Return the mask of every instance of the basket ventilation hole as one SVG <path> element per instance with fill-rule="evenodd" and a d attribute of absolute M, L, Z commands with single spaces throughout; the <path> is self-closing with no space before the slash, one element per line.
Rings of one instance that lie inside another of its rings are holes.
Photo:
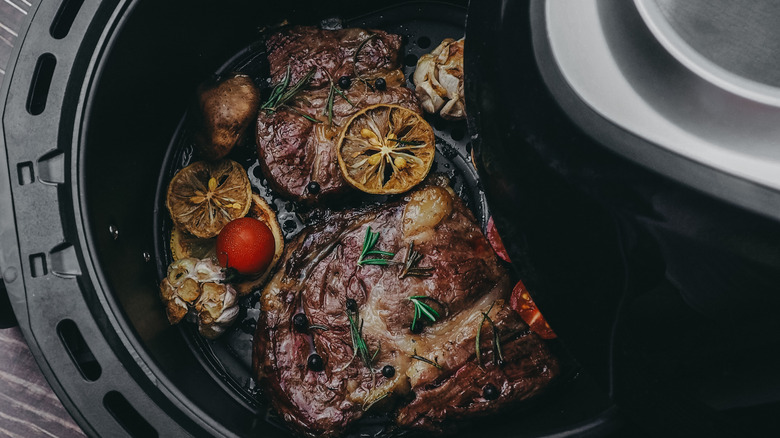
<path fill-rule="evenodd" d="M 50 35 L 56 39 L 62 39 L 67 35 L 80 9 L 84 2 L 84 0 L 64 0 L 60 6 L 55 16 L 50 28 Z"/>
<path fill-rule="evenodd" d="M 36 115 L 43 113 L 49 92 L 52 79 L 56 64 L 56 58 L 51 53 L 45 53 L 38 58 L 35 70 L 32 77 L 31 84 L 28 95 L 27 104 L 26 108 L 29 114 Z"/>
<path fill-rule="evenodd" d="M 464 139 L 465 137 L 465 130 L 459 127 L 457 127 L 452 129 L 451 134 L 451 138 L 455 141 L 460 141 Z"/>
<path fill-rule="evenodd" d="M 17 164 L 18 177 L 20 186 L 32 183 L 35 179 L 33 166 L 33 162 L 25 162 Z"/>
<path fill-rule="evenodd" d="M 421 36 L 417 41 L 417 45 L 422 49 L 427 49 L 431 44 L 431 40 L 429 37 L 425 36 Z"/>
<path fill-rule="evenodd" d="M 155 438 L 159 436 L 158 432 L 151 426 L 127 400 L 121 393 L 114 391 L 110 391 L 104 396 L 103 401 L 104 406 L 117 421 L 132 437 L 145 438 Z"/>
<path fill-rule="evenodd" d="M 57 324 L 57 332 L 59 337 L 72 360 L 84 379 L 91 381 L 95 381 L 101 376 L 102 370 L 100 365 L 89 348 L 75 322 L 69 319 L 64 319 Z"/>
<path fill-rule="evenodd" d="M 31 276 L 34 278 L 45 276 L 48 272 L 46 259 L 45 254 L 41 253 L 37 253 L 29 256 L 30 268 Z"/>
<path fill-rule="evenodd" d="M 75 247 L 68 243 L 63 243 L 52 249 L 49 255 L 50 257 L 52 273 L 59 276 L 66 277 L 74 277 L 82 274 L 81 272 Z"/>
<path fill-rule="evenodd" d="M 41 182 L 52 184 L 60 184 L 65 182 L 65 171 L 64 167 L 65 157 L 63 152 L 55 150 L 45 155 L 38 160 L 38 171 Z"/>

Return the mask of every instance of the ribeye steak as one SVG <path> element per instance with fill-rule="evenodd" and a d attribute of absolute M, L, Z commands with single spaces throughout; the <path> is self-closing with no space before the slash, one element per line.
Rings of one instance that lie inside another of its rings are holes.
<path fill-rule="evenodd" d="M 286 248 L 280 270 L 262 292 L 261 313 L 254 342 L 254 366 L 257 379 L 263 383 L 276 410 L 293 429 L 308 436 L 338 436 L 368 410 L 391 410 L 399 427 L 439 431 L 446 420 L 475 417 L 538 394 L 558 372 L 559 366 L 543 341 L 509 307 L 511 280 L 483 235 L 472 213 L 447 185 L 444 178 L 432 177 L 429 182 L 395 203 L 357 210 L 333 212 L 320 224 L 306 230 Z M 389 258 L 388 265 L 358 264 L 369 227 L 378 237 L 372 250 L 394 253 L 394 257 L 368 254 L 369 259 Z M 416 308 L 410 297 L 417 297 L 438 315 L 434 320 L 419 312 L 414 332 L 411 328 Z M 412 245 L 421 257 L 413 266 L 417 273 L 430 276 L 402 275 Z M 355 328 L 366 349 L 356 351 Z M 476 353 L 476 336 L 480 334 L 480 358 Z M 502 351 L 499 355 L 494 332 Z"/>
<path fill-rule="evenodd" d="M 266 44 L 273 84 L 280 84 L 289 72 L 291 84 L 295 84 L 313 70 L 313 75 L 302 90 L 286 104 L 273 111 L 261 110 L 258 117 L 257 130 L 257 143 L 259 160 L 265 175 L 274 189 L 287 198 L 311 202 L 343 193 L 350 188 L 341 175 L 334 147 L 343 126 L 352 115 L 369 106 L 383 103 L 400 105 L 421 113 L 421 109 L 414 91 L 405 87 L 405 79 L 399 63 L 401 37 L 383 31 L 352 28 L 340 30 L 324 30 L 312 27 L 294 26 L 281 31 L 269 37 Z M 385 79 L 385 86 L 381 89 L 374 86 L 376 78 Z M 343 89 L 338 84 L 342 77 L 348 78 L 349 87 Z M 332 100 L 332 111 L 328 110 L 329 95 Z M 340 90 L 331 93 L 332 85 Z"/>

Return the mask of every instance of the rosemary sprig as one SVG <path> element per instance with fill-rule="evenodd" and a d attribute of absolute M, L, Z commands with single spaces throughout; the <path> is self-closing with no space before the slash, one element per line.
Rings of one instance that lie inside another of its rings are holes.
<path fill-rule="evenodd" d="M 414 304 L 414 313 L 413 320 L 410 327 L 411 331 L 415 332 L 417 320 L 422 318 L 427 317 L 430 321 L 435 323 L 440 316 L 438 312 L 424 301 L 428 300 L 432 301 L 441 306 L 441 303 L 433 298 L 426 296 L 414 296 L 406 298 Z"/>
<path fill-rule="evenodd" d="M 489 316 L 489 314 L 495 303 L 495 301 L 490 307 L 487 312 L 482 312 L 483 317 L 480 323 L 475 340 L 476 346 L 476 356 L 477 362 L 480 367 L 482 366 L 481 359 L 480 340 L 482 327 L 486 320 L 491 325 L 493 333 L 493 360 L 495 364 L 502 365 L 504 360 L 500 341 L 500 334 L 498 328 Z"/>
<path fill-rule="evenodd" d="M 437 368 L 438 369 L 442 369 L 441 365 L 439 365 L 437 360 L 435 361 L 429 359 L 418 355 L 416 350 L 415 350 L 413 355 L 409 356 L 413 359 L 418 360 L 431 365 Z"/>
<path fill-rule="evenodd" d="M 288 86 L 291 79 L 291 69 L 290 65 L 288 65 L 286 73 L 281 82 L 274 87 L 266 103 L 261 106 L 262 109 L 271 109 L 276 107 L 280 97 Z"/>
<path fill-rule="evenodd" d="M 315 123 L 322 123 L 322 121 L 316 119 L 304 113 L 293 107 L 289 106 L 287 106 L 288 109 L 306 119 Z"/>
<path fill-rule="evenodd" d="M 260 108 L 267 111 L 275 111 L 280 107 L 284 105 L 302 90 L 309 82 L 316 71 L 316 68 L 313 68 L 297 82 L 291 86 L 289 86 L 291 79 L 291 67 L 288 65 L 287 71 L 281 83 L 277 84 L 273 89 L 269 98 Z"/>
<path fill-rule="evenodd" d="M 501 366 L 503 365 L 504 361 L 500 339 L 500 333 L 498 328 L 489 316 L 485 315 L 487 317 L 487 321 L 491 324 L 493 331 L 493 337 L 494 353 L 493 358 L 494 364 Z"/>
<path fill-rule="evenodd" d="M 412 146 L 421 146 L 427 144 L 423 141 L 411 141 L 394 138 L 387 138 L 387 140 L 396 142 L 400 144 Z"/>
<path fill-rule="evenodd" d="M 326 326 L 322 325 L 311 324 L 313 325 L 309 325 L 308 328 L 309 330 L 316 329 L 324 331 L 328 331 L 330 329 Z"/>
<path fill-rule="evenodd" d="M 369 256 L 377 256 L 392 257 L 396 254 L 394 253 L 384 251 L 374 250 L 373 249 L 379 238 L 380 232 L 373 233 L 369 225 L 365 236 L 362 250 L 357 263 L 359 265 L 389 265 L 389 260 L 385 258 L 365 258 Z"/>
<path fill-rule="evenodd" d="M 332 126 L 333 112 L 333 108 L 335 96 L 335 89 L 333 83 L 331 79 L 328 96 L 325 108 L 325 115 L 327 115 L 328 122 L 328 126 Z"/>
<path fill-rule="evenodd" d="M 433 267 L 417 267 L 416 265 L 424 256 L 413 249 L 413 242 L 410 242 L 406 257 L 403 263 L 403 267 L 398 277 L 401 279 L 408 276 L 427 277 L 432 275 Z"/>
<path fill-rule="evenodd" d="M 363 321 L 359 315 L 359 311 L 353 311 L 347 308 L 345 312 L 349 320 L 351 337 L 353 346 L 353 358 L 359 355 L 365 366 L 371 369 L 371 365 L 379 352 L 379 348 L 371 355 L 368 347 L 362 335 L 363 325 Z"/>
<path fill-rule="evenodd" d="M 363 406 L 362 407 L 363 412 L 367 412 L 370 409 L 377 403 L 383 400 L 388 397 L 391 393 L 391 391 L 388 391 L 379 396 L 374 399 L 373 400 L 364 402 Z"/>
<path fill-rule="evenodd" d="M 360 43 L 355 52 L 353 59 L 353 68 L 356 78 L 364 83 L 372 91 L 374 91 L 374 87 L 364 78 L 358 73 L 357 68 L 358 57 L 361 51 L 369 41 L 378 37 L 378 34 L 372 34 L 369 36 Z"/>
<path fill-rule="evenodd" d="M 331 85 L 334 89 L 336 93 L 340 95 L 346 102 L 350 104 L 353 108 L 357 106 L 354 103 L 350 101 L 346 94 L 335 85 L 334 85 L 332 81 L 331 80 Z"/>
<path fill-rule="evenodd" d="M 333 112 L 333 108 L 335 101 L 335 96 L 339 95 L 353 107 L 356 105 L 350 101 L 344 92 L 339 89 L 330 77 L 330 84 L 329 91 L 324 112 L 328 119 L 328 125 L 332 127 Z"/>

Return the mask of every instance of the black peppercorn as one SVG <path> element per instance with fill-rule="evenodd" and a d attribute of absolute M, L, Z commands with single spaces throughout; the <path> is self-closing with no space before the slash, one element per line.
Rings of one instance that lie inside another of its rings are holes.
<path fill-rule="evenodd" d="M 498 398 L 500 394 L 500 390 L 495 386 L 492 384 L 488 384 L 483 387 L 483 397 L 488 400 L 494 400 Z"/>
<path fill-rule="evenodd" d="M 414 324 L 410 325 L 410 331 L 414 334 L 418 334 L 422 332 L 423 330 L 423 325 L 420 321 L 416 321 Z"/>
<path fill-rule="evenodd" d="M 313 195 L 319 194 L 320 190 L 320 185 L 319 183 L 315 181 L 311 181 L 307 186 L 307 191 Z"/>
<path fill-rule="evenodd" d="M 358 308 L 357 303 L 354 299 L 350 298 L 349 297 L 346 301 L 346 309 L 352 312 L 357 312 Z"/>
<path fill-rule="evenodd" d="M 350 88 L 351 86 L 351 80 L 349 76 L 341 76 L 338 81 L 338 85 L 341 89 L 346 90 Z"/>
<path fill-rule="evenodd" d="M 303 313 L 296 313 L 293 318 L 293 325 L 294 329 L 298 332 L 307 332 L 309 324 L 307 316 Z"/>
<path fill-rule="evenodd" d="M 319 372 L 324 370 L 324 362 L 319 354 L 314 353 L 309 356 L 307 361 L 307 365 L 310 370 L 315 372 Z"/>
<path fill-rule="evenodd" d="M 381 372 L 384 377 L 388 378 L 392 378 L 395 374 L 395 368 L 391 365 L 386 365 L 382 368 Z"/>
<path fill-rule="evenodd" d="M 375 86 L 377 90 L 382 91 L 386 90 L 387 86 L 386 82 L 384 78 L 377 78 L 375 81 L 374 86 Z"/>

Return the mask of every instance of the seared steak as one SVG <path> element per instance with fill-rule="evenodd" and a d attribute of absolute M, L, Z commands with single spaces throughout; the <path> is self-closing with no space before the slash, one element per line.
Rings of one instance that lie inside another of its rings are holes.
<path fill-rule="evenodd" d="M 311 27 L 295 26 L 273 35 L 266 42 L 273 84 L 281 83 L 290 69 L 290 84 L 295 84 L 313 70 L 313 74 L 305 88 L 286 104 L 274 111 L 261 110 L 258 117 L 257 132 L 258 155 L 265 174 L 273 188 L 286 197 L 309 202 L 343 192 L 349 188 L 340 173 L 334 147 L 344 123 L 355 113 L 368 106 L 381 103 L 393 103 L 421 112 L 415 92 L 403 86 L 405 79 L 399 65 L 401 37 L 377 30 L 349 29 L 330 31 Z M 346 76 L 351 85 L 345 90 L 338 88 L 346 97 L 335 91 L 331 93 L 331 85 L 338 86 L 339 79 Z M 375 78 L 385 78 L 386 88 L 381 90 L 373 86 Z M 332 94 L 333 111 L 328 111 L 328 100 Z M 316 182 L 314 191 L 308 189 L 310 182 Z M 355 55 L 359 48 L 357 63 Z"/>
<path fill-rule="evenodd" d="M 428 184 L 395 203 L 357 211 L 334 212 L 321 224 L 310 229 L 286 247 L 282 268 L 262 292 L 262 309 L 254 342 L 254 367 L 257 379 L 264 385 L 275 408 L 295 431 L 310 436 L 337 436 L 368 410 L 393 409 L 398 426 L 437 431 L 447 419 L 475 417 L 537 394 L 558 372 L 558 363 L 543 343 L 509 307 L 510 281 L 471 213 L 446 184 Z M 379 235 L 373 250 L 396 253 L 392 256 L 368 255 L 371 259 L 389 257 L 388 265 L 358 264 L 368 227 Z M 416 305 L 408 298 L 419 297 L 439 314 L 434 323 L 421 314 L 412 331 Z M 417 273 L 431 276 L 402 276 L 412 241 L 414 250 L 423 256 L 412 268 L 432 268 Z M 356 344 L 354 329 L 365 344 L 364 352 Z M 503 355 L 501 360 L 495 345 L 494 326 Z M 476 357 L 476 336 L 480 332 L 480 358 Z"/>

